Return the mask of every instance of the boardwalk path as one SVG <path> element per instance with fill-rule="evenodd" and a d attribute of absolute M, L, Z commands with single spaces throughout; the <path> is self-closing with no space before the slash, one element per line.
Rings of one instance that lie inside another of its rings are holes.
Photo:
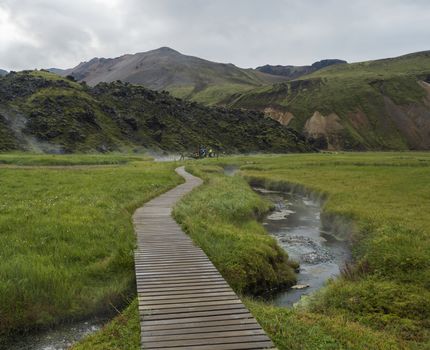
<path fill-rule="evenodd" d="M 273 348 L 273 344 L 249 312 L 200 248 L 196 247 L 171 216 L 171 209 L 181 197 L 202 183 L 200 179 L 187 173 L 182 166 L 176 170 L 187 182 L 154 199 L 136 211 L 133 218 L 138 241 L 138 248 L 135 253 L 135 264 L 141 326 L 142 349 L 189 349 L 264 349 Z"/>

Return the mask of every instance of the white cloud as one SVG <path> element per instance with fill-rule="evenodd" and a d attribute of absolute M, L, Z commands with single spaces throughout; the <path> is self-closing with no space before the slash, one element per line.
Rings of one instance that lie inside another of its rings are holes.
<path fill-rule="evenodd" d="M 71 67 L 82 61 L 95 57 L 114 57 L 122 54 L 149 50 L 162 46 L 169 46 L 185 53 L 217 61 L 230 62 L 246 67 L 267 64 L 308 64 L 323 58 L 341 58 L 354 61 L 392 56 L 415 51 L 429 49 L 430 25 L 430 2 L 425 0 L 358 0 L 353 2 L 337 0 L 318 1 L 314 0 L 219 0 L 215 1 L 197 0 L 15 0 L 0 0 L 0 68 L 15 69 L 50 67 Z"/>

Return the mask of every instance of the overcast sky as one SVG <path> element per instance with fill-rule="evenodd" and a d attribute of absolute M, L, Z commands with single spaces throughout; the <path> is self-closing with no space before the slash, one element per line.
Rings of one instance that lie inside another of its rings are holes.
<path fill-rule="evenodd" d="M 430 49 L 430 0 L 219 0 L 0 0 L 0 67 L 9 70 L 56 67 L 69 68 L 94 57 L 116 57 L 126 53 L 142 52 L 164 46 L 169 46 L 183 53 L 215 61 L 233 63 L 242 67 L 253 67 L 265 64 L 285 64 L 305 65 L 324 58 L 338 58 L 354 61 L 396 56 L 406 53 Z"/>

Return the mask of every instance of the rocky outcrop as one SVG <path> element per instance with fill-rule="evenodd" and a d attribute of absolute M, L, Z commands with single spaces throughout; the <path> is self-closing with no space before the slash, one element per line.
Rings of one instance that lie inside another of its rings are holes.
<path fill-rule="evenodd" d="M 325 116 L 319 112 L 315 111 L 311 118 L 306 121 L 303 131 L 306 137 L 316 143 L 316 146 L 323 149 L 326 148 L 329 150 L 339 149 L 341 146 L 341 142 L 339 134 L 344 128 L 338 115 L 334 113 L 330 113 L 329 115 Z"/>
<path fill-rule="evenodd" d="M 269 107 L 264 109 L 264 114 L 269 117 L 275 120 L 284 126 L 288 126 L 288 125 L 294 117 L 294 115 L 290 112 L 286 111 L 282 111 L 278 109 L 271 107 Z"/>

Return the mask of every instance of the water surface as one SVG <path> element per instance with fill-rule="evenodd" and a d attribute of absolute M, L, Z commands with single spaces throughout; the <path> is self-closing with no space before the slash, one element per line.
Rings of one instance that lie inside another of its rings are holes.
<path fill-rule="evenodd" d="M 269 191 L 255 187 L 257 192 L 274 203 L 276 209 L 264 218 L 263 223 L 268 233 L 275 237 L 279 243 L 287 252 L 290 258 L 300 263 L 300 269 L 297 275 L 297 285 L 285 291 L 278 293 L 271 297 L 271 301 L 277 306 L 290 306 L 299 301 L 303 295 L 307 295 L 321 288 L 329 278 L 339 276 L 341 268 L 350 257 L 350 252 L 346 242 L 340 241 L 328 232 L 322 231 L 320 216 L 322 204 L 306 195 Z"/>
<path fill-rule="evenodd" d="M 70 348 L 74 344 L 86 336 L 101 329 L 102 327 L 107 321 L 106 319 L 99 318 L 80 322 L 77 323 L 59 326 L 54 329 L 27 335 L 20 338 L 7 346 L 6 349 L 11 350 L 65 350 Z"/>

